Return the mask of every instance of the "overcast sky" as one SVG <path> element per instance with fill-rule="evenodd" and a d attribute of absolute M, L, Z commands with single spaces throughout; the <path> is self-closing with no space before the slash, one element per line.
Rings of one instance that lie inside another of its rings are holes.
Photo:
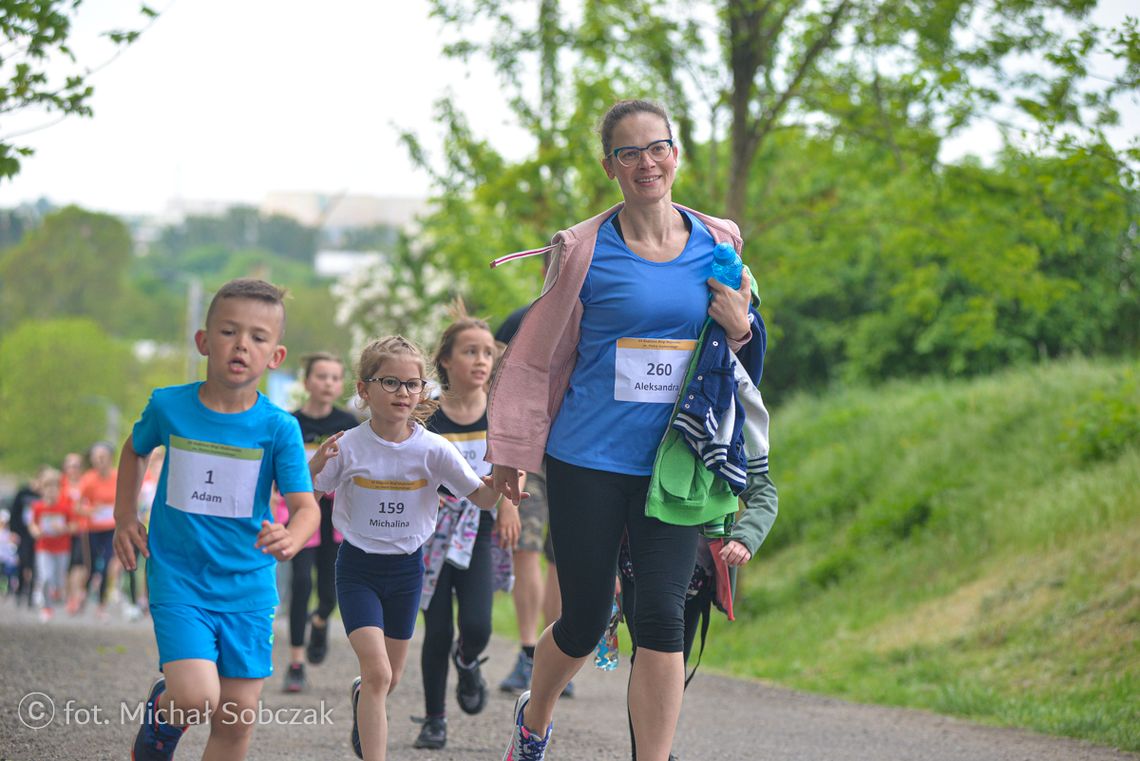
<path fill-rule="evenodd" d="M 158 212 L 173 198 L 257 203 L 270 191 L 344 192 L 394 196 L 426 195 L 428 177 L 412 168 L 396 138 L 398 125 L 419 131 L 430 148 L 438 143 L 431 115 L 433 101 L 451 88 L 479 133 L 507 152 L 523 149 L 529 141 L 506 121 L 506 109 L 495 77 L 484 67 L 468 77 L 462 64 L 442 60 L 439 22 L 428 19 L 425 1 L 379 2 L 372 0 L 149 0 L 163 15 L 133 44 L 93 76 L 93 118 L 71 118 L 15 139 L 37 150 L 15 179 L 0 183 L 0 207 L 46 196 L 56 204 L 76 203 L 88 208 L 121 213 Z M 98 33 L 108 29 L 140 26 L 137 0 L 89 0 L 81 6 L 72 41 L 82 66 L 95 66 L 113 55 Z M 23 113 L 4 118 L 1 135 L 54 121 L 42 114 Z M 961 150 L 985 151 L 997 145 L 993 130 L 981 129 L 958 141 Z M 1101 23 L 1119 20 L 1130 2 L 1104 0 Z"/>

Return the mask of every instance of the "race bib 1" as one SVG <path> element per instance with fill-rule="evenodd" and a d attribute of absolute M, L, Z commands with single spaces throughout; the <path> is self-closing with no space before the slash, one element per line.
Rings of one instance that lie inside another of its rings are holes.
<path fill-rule="evenodd" d="M 615 359 L 614 399 L 618 401 L 673 404 L 678 398 L 691 355 L 697 345 L 697 340 L 639 338 L 618 338 Z"/>
<path fill-rule="evenodd" d="M 169 468 L 167 483 L 167 504 L 185 512 L 231 518 L 248 518 L 253 515 L 254 499 L 263 456 L 263 449 L 243 448 L 208 442 L 198 441 L 172 435 L 170 439 Z"/>

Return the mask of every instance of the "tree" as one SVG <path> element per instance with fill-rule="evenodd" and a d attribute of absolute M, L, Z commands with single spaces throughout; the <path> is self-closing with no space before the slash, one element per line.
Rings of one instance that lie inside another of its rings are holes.
<path fill-rule="evenodd" d="M 219 216 L 189 216 L 180 223 L 164 227 L 155 246 L 155 253 L 181 262 L 181 255 L 205 247 L 213 247 L 217 250 L 230 252 L 260 248 L 274 253 L 283 258 L 310 265 L 315 255 L 317 246 L 317 231 L 283 215 L 261 215 L 256 208 L 249 206 L 232 206 Z"/>
<path fill-rule="evenodd" d="M 62 57 L 77 63 L 68 41 L 73 16 L 83 0 L 0 0 L 0 116 L 28 109 L 37 109 L 47 114 L 58 113 L 61 119 L 70 115 L 91 116 L 90 101 L 95 88 L 87 81 L 92 69 L 74 71 L 59 79 L 49 73 L 49 61 Z M 21 158 L 32 155 L 32 149 L 12 142 L 23 133 L 0 133 L 0 182 L 19 173 Z M 128 45 L 136 39 L 142 30 L 115 30 L 104 35 L 116 46 Z M 143 4 L 140 15 L 153 21 L 159 14 Z"/>
<path fill-rule="evenodd" d="M 82 451 L 99 439 L 122 436 L 123 417 L 136 414 L 146 395 L 135 383 L 135 363 L 129 349 L 113 341 L 91 320 L 75 318 L 24 323 L 0 339 L 0 459 L 6 467 L 19 472 L 29 471 L 41 463 L 58 463 L 67 451 Z"/>
<path fill-rule="evenodd" d="M 1134 231 L 1127 220 L 1136 207 L 1136 148 L 1112 148 L 1099 131 L 1116 118 L 1113 97 L 1136 89 L 1140 52 L 1134 21 L 1109 31 L 1088 23 L 1089 0 L 914 0 L 910 2 L 759 0 L 651 3 L 586 0 L 572 13 L 557 1 L 435 0 L 432 11 L 457 38 L 446 49 L 451 56 L 490 60 L 503 82 L 511 115 L 532 136 L 534 152 L 521 161 L 507 161 L 445 96 L 436 117 L 445 130 L 443 145 L 434 152 L 409 133 L 404 137 L 413 159 L 433 174 L 436 210 L 423 221 L 419 259 L 464 276 L 458 287 L 476 307 L 500 314 L 537 293 L 537 264 L 525 263 L 489 273 L 484 264 L 495 255 L 540 245 L 554 232 L 618 199 L 597 166 L 600 150 L 587 129 L 616 97 L 649 96 L 667 103 L 683 151 L 675 198 L 707 210 L 727 210 L 745 229 L 745 259 L 759 275 L 774 351 L 781 354 L 765 382 L 790 387 L 848 377 L 872 380 L 896 374 L 984 372 L 1004 363 L 1072 351 L 1067 335 L 1087 337 L 1086 345 L 1121 352 L 1137 345 L 1126 305 L 1135 294 Z M 1008 162 L 990 169 L 973 162 L 942 163 L 942 141 L 979 119 L 1000 120 L 1009 140 Z M 1089 62 L 1098 52 L 1125 63 L 1125 74 L 1106 83 L 1096 78 Z M 1066 203 L 1045 202 L 1040 183 L 1017 177 L 1027 163 L 1048 177 Z M 1040 62 L 1029 74 L 1016 65 L 1026 57 Z M 1066 237 L 1041 236 L 1051 228 L 1070 230 Z"/>
<path fill-rule="evenodd" d="M 42 319 L 65 316 L 90 316 L 104 326 L 113 325 L 125 274 L 130 263 L 132 247 L 129 231 L 118 218 L 70 206 L 47 216 L 40 227 L 25 236 L 21 242 L 0 254 L 0 323 L 8 330 L 22 320 L 34 318 Z"/>

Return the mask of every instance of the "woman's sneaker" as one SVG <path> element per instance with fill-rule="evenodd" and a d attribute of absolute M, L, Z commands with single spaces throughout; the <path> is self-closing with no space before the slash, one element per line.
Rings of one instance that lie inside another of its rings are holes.
<path fill-rule="evenodd" d="M 532 734 L 523 724 L 523 710 L 529 701 L 530 690 L 522 693 L 516 701 L 514 712 L 514 722 L 511 741 L 501 761 L 544 761 L 546 748 L 549 742 L 552 728 L 552 723 L 547 729 L 544 737 L 540 738 Z"/>
<path fill-rule="evenodd" d="M 363 759 L 363 753 L 360 738 L 358 724 L 358 703 L 360 694 L 362 678 L 359 676 L 354 679 L 350 693 L 352 709 L 353 713 L 351 733 L 350 737 L 353 750 L 357 757 Z"/>
<path fill-rule="evenodd" d="M 422 720 L 422 727 L 417 737 L 412 746 L 418 749 L 441 749 L 445 747 L 447 739 L 447 722 L 445 716 L 429 716 Z M 421 722 L 420 718 L 413 721 Z"/>
<path fill-rule="evenodd" d="M 525 651 L 520 650 L 516 663 L 512 671 L 498 686 L 501 691 L 517 694 L 529 689 L 533 667 L 533 658 L 527 655 Z"/>
<path fill-rule="evenodd" d="M 177 744 L 186 728 L 169 725 L 158 720 L 156 708 L 158 699 L 165 690 L 165 677 L 160 677 L 152 686 L 147 699 L 142 723 L 136 736 L 131 755 L 131 761 L 168 761 L 172 759 Z"/>
<path fill-rule="evenodd" d="M 457 670 L 458 681 L 456 695 L 460 707 L 465 713 L 473 715 L 480 713 L 485 707 L 487 699 L 487 689 L 486 680 L 482 677 L 480 667 L 487 659 L 477 659 L 469 664 L 463 663 L 457 643 L 452 652 L 452 659 Z"/>

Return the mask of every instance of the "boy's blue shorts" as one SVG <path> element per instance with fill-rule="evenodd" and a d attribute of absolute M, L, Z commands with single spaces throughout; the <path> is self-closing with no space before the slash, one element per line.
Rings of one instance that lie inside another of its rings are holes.
<path fill-rule="evenodd" d="M 340 544 L 335 566 L 335 579 L 337 599 L 346 634 L 365 626 L 374 626 L 382 629 L 386 637 L 399 640 L 406 640 L 412 637 L 420 601 L 424 570 L 421 548 L 407 555 L 369 554 L 345 541 Z"/>
<path fill-rule="evenodd" d="M 256 679 L 269 677 L 273 673 L 272 657 L 275 608 L 233 612 L 220 612 L 182 604 L 152 604 L 150 610 L 159 652 L 159 666 L 172 661 L 187 659 L 202 659 L 216 662 L 219 677 Z"/>

